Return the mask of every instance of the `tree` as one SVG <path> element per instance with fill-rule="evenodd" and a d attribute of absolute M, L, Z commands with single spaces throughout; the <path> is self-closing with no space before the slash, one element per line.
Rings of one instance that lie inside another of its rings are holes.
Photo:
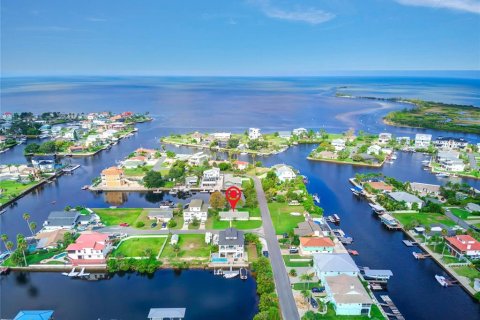
<path fill-rule="evenodd" d="M 289 272 L 290 276 L 295 277 L 297 276 L 297 272 L 296 269 L 291 269 Z"/>
<path fill-rule="evenodd" d="M 8 235 L 6 234 L 2 234 L 0 237 L 5 247 L 6 247 L 6 246 L 8 239 Z"/>
<path fill-rule="evenodd" d="M 177 226 L 177 222 L 175 220 L 171 219 L 170 221 L 169 219 L 168 226 L 169 228 L 173 228 Z"/>
<path fill-rule="evenodd" d="M 167 158 L 175 158 L 176 154 L 175 152 L 168 150 L 166 153 Z"/>
<path fill-rule="evenodd" d="M 35 143 L 30 143 L 25 147 L 24 152 L 26 154 L 33 154 L 38 153 L 40 146 L 39 144 Z"/>
<path fill-rule="evenodd" d="M 221 171 L 225 171 L 230 169 L 231 168 L 231 164 L 227 162 L 223 162 L 219 164 L 218 167 Z"/>
<path fill-rule="evenodd" d="M 239 144 L 240 140 L 237 138 L 230 138 L 227 143 L 227 147 L 233 149 L 237 148 Z"/>
<path fill-rule="evenodd" d="M 13 250 L 14 243 L 11 241 L 7 241 L 5 244 L 5 246 L 8 252 L 11 252 L 12 248 Z"/>
<path fill-rule="evenodd" d="M 26 256 L 25 255 L 25 251 L 27 248 L 27 243 L 23 235 L 22 234 L 18 234 L 17 237 L 17 250 L 15 251 L 19 251 L 23 256 L 24 265 L 27 266 Z"/>
<path fill-rule="evenodd" d="M 304 282 L 304 287 L 306 291 L 307 282 L 310 282 L 313 278 L 313 274 L 312 274 L 305 273 L 300 276 L 300 280 Z"/>
<path fill-rule="evenodd" d="M 173 245 L 173 249 L 172 247 L 174 253 L 176 254 L 176 257 L 178 257 L 178 253 L 180 252 L 180 246 L 177 244 Z"/>
<path fill-rule="evenodd" d="M 210 197 L 210 201 L 209 201 L 212 208 L 216 209 L 220 209 L 225 207 L 226 203 L 225 197 L 224 196 L 221 192 L 217 191 L 216 190 Z"/>
<path fill-rule="evenodd" d="M 144 176 L 143 181 L 145 187 L 150 188 L 156 188 L 163 187 L 164 185 L 164 181 L 160 172 L 155 171 L 151 170 Z"/>
<path fill-rule="evenodd" d="M 26 213 L 23 214 L 23 219 L 26 221 L 30 231 L 33 237 L 34 233 L 29 222 L 30 218 L 30 214 Z"/>

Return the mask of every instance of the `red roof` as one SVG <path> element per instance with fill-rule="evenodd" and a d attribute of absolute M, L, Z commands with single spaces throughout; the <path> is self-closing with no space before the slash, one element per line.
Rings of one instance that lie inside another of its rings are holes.
<path fill-rule="evenodd" d="M 335 245 L 333 241 L 330 238 L 326 237 L 300 237 L 300 242 L 303 247 L 334 247 Z"/>
<path fill-rule="evenodd" d="M 459 250 L 463 252 L 472 250 L 475 251 L 480 251 L 480 242 L 475 239 L 469 235 L 456 235 L 458 236 L 451 237 L 447 237 L 446 240 L 454 247 Z M 470 246 L 469 248 L 467 247 Z"/>
<path fill-rule="evenodd" d="M 105 243 L 108 239 L 108 235 L 103 234 L 95 232 L 90 233 L 84 233 L 79 236 L 75 243 L 69 245 L 66 250 L 68 251 L 73 250 L 81 250 L 86 249 L 103 250 L 105 247 Z"/>

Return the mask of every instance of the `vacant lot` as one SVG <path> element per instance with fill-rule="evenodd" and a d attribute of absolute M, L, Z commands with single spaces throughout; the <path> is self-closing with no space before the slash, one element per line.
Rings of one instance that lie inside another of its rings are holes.
<path fill-rule="evenodd" d="M 151 254 L 156 256 L 167 239 L 167 235 L 162 237 L 143 237 L 133 238 L 123 241 L 120 245 L 112 254 L 113 256 L 136 257 L 147 257 Z"/>

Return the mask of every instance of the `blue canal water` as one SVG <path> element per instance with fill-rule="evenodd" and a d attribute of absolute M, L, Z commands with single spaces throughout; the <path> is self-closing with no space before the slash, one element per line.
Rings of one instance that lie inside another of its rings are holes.
<path fill-rule="evenodd" d="M 29 233 L 21 214 L 29 211 L 33 220 L 41 224 L 52 210 L 60 210 L 67 206 L 107 207 L 113 205 L 128 207 L 155 207 L 163 199 L 172 199 L 170 195 L 147 193 L 94 193 L 80 190 L 106 167 L 113 165 L 138 147 L 158 148 L 160 136 L 179 132 L 223 130 L 242 132 L 250 126 L 257 126 L 268 132 L 303 127 L 341 132 L 351 128 L 376 133 L 386 130 L 395 134 L 412 136 L 418 132 L 463 137 L 471 141 L 480 141 L 480 136 L 419 129 L 388 127 L 381 121 L 381 117 L 391 110 L 404 108 L 404 105 L 371 101 L 334 98 L 336 88 L 347 86 L 342 91 L 359 95 L 405 96 L 480 106 L 480 82 L 474 79 L 374 78 L 178 78 L 113 78 L 7 79 L 2 82 L 2 111 L 72 111 L 125 110 L 148 111 L 155 117 L 153 122 L 139 125 L 139 133 L 108 150 L 90 158 L 71 160 L 83 166 L 72 175 L 66 175 L 25 196 L 0 217 L 0 231 L 14 238 L 17 233 Z M 309 161 L 304 158 L 315 145 L 302 145 L 291 148 L 282 154 L 258 159 L 266 165 L 285 163 L 293 166 L 309 177 L 308 191 L 319 194 L 326 215 L 336 213 L 341 217 L 341 228 L 355 240 L 351 247 L 361 254 L 355 258 L 358 265 L 392 270 L 395 276 L 390 280 L 388 293 L 407 319 L 480 319 L 480 307 L 459 287 L 441 288 L 433 276 L 444 272 L 432 260 L 418 261 L 411 256 L 413 249 L 403 246 L 403 233 L 387 231 L 372 214 L 368 204 L 351 195 L 348 179 L 358 172 L 378 171 L 401 180 L 443 184 L 447 182 L 421 169 L 423 154 L 400 153 L 394 164 L 386 164 L 383 168 L 373 169 Z M 225 318 L 250 319 L 256 311 L 255 281 L 226 280 L 203 271 L 186 271 L 178 275 L 170 271 L 159 271 L 151 278 L 131 274 L 97 282 L 74 281 L 56 274 L 34 273 L 25 275 L 13 274 L 1 278 L 0 317 L 10 317 L 20 308 L 55 308 L 59 319 L 145 319 L 149 307 L 186 306 L 192 313 L 192 319 Z M 24 163 L 28 160 L 23 155 L 23 145 L 0 155 L 0 163 Z M 172 151 L 190 153 L 194 150 L 168 146 Z M 479 188 L 478 180 L 458 179 Z M 187 201 L 173 198 L 177 202 Z"/>

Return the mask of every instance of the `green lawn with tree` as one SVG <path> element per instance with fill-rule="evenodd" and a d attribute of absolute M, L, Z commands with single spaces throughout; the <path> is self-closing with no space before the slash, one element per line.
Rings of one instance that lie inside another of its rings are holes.
<path fill-rule="evenodd" d="M 112 252 L 112 256 L 135 257 L 148 257 L 152 255 L 152 254 L 156 256 L 167 239 L 167 235 L 159 237 L 139 237 L 128 239 L 122 242 L 119 247 Z"/>
<path fill-rule="evenodd" d="M 213 246 L 209 245 L 205 243 L 205 235 L 201 234 L 180 234 L 179 237 L 178 247 L 170 245 L 171 235 L 168 239 L 168 241 L 161 255 L 161 258 L 175 259 L 178 258 L 209 258 L 210 254 L 214 250 Z"/>

